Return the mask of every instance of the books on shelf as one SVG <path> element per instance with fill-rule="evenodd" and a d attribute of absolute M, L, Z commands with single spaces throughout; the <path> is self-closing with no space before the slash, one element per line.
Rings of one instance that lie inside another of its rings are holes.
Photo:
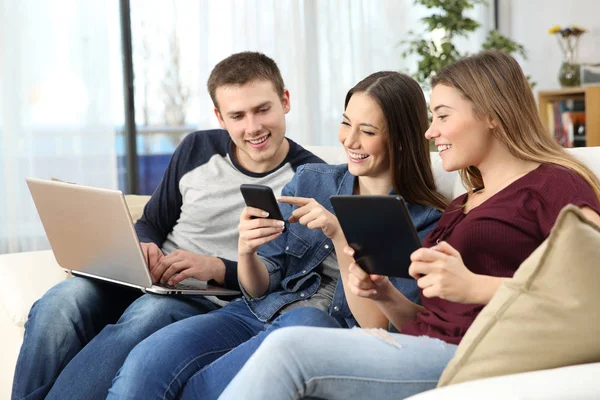
<path fill-rule="evenodd" d="M 585 111 L 568 111 L 561 114 L 562 122 L 562 128 L 566 135 L 568 146 L 564 147 L 585 147 L 586 144 L 585 139 Z"/>
<path fill-rule="evenodd" d="M 557 100 L 546 103 L 548 119 L 547 124 L 550 134 L 552 134 L 558 143 L 565 147 L 586 147 L 585 132 L 585 104 L 584 100 L 566 99 L 563 100 Z"/>

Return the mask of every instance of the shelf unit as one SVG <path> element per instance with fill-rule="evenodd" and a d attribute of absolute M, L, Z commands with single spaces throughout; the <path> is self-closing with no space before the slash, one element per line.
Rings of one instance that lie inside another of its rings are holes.
<path fill-rule="evenodd" d="M 547 129 L 548 122 L 547 103 L 559 100 L 566 100 L 570 99 L 577 100 L 584 100 L 585 104 L 585 118 L 586 146 L 600 146 L 600 85 L 589 86 L 556 90 L 542 91 L 538 92 L 538 108 L 540 117 Z"/>

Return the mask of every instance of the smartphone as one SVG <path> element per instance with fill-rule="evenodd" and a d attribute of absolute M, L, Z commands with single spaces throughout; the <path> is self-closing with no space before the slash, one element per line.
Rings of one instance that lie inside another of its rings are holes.
<path fill-rule="evenodd" d="M 250 184 L 240 184 L 240 190 L 247 206 L 257 208 L 265 211 L 269 213 L 268 218 L 284 221 L 278 204 L 271 188 L 267 186 Z M 287 230 L 286 229 L 285 225 L 283 231 Z"/>

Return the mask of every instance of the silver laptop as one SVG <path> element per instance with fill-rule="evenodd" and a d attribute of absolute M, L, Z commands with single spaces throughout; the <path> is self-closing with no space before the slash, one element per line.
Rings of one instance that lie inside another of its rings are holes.
<path fill-rule="evenodd" d="M 62 182 L 27 178 L 26 181 L 58 264 L 75 275 L 95 278 L 140 289 L 145 292 L 162 294 L 211 295 L 237 295 L 237 291 L 210 285 L 203 281 L 191 280 L 194 284 L 190 287 L 189 278 L 184 285 L 172 287 L 153 284 L 149 269 L 146 262 L 123 195 L 121 191 L 96 188 Z"/>

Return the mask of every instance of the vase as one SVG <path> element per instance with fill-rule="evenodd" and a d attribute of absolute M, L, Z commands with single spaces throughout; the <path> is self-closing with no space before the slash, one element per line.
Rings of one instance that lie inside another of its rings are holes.
<path fill-rule="evenodd" d="M 580 64 L 563 61 L 560 67 L 558 77 L 561 87 L 575 87 L 580 85 Z"/>
<path fill-rule="evenodd" d="M 562 87 L 575 87 L 580 85 L 580 64 L 574 61 L 574 57 L 575 51 L 567 51 L 565 54 L 565 58 L 562 63 L 559 70 L 558 78 L 559 82 Z"/>

